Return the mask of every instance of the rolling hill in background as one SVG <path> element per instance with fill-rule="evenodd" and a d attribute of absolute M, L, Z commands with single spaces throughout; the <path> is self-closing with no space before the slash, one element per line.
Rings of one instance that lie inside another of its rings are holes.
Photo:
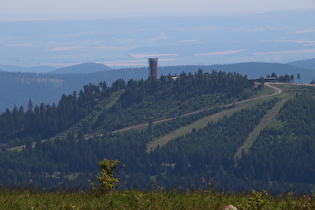
<path fill-rule="evenodd" d="M 105 65 L 92 63 L 88 63 L 84 64 L 78 65 L 68 67 L 62 70 L 57 70 L 68 74 L 42 74 L 14 72 L 10 73 L 6 72 L 1 72 L 0 79 L 0 96 L 2 99 L 0 102 L 0 112 L 3 112 L 7 108 L 12 109 L 14 105 L 19 106 L 26 106 L 30 98 L 34 104 L 47 103 L 57 103 L 62 94 L 68 94 L 74 91 L 79 92 L 83 85 L 90 83 L 97 84 L 102 81 L 106 81 L 109 85 L 118 79 L 123 79 L 127 81 L 130 79 L 146 79 L 148 76 L 148 68 L 127 68 L 115 70 L 104 70 L 108 69 Z M 286 64 L 270 63 L 256 63 L 245 63 L 205 66 L 177 66 L 159 67 L 159 75 L 178 75 L 183 72 L 189 72 L 193 73 L 201 69 L 205 72 L 210 72 L 213 70 L 221 70 L 229 72 L 237 72 L 248 76 L 248 78 L 256 78 L 270 74 L 274 72 L 279 75 L 292 74 L 296 77 L 298 72 L 301 76 L 301 83 L 310 83 L 315 77 L 315 71 L 311 69 L 306 69 Z M 78 74 L 69 72 L 87 72 Z M 87 73 L 88 72 L 95 72 L 93 73 Z"/>
<path fill-rule="evenodd" d="M 315 123 L 314 109 L 315 91 L 314 86 L 286 83 L 255 85 L 244 75 L 214 70 L 210 72 L 199 70 L 194 73 L 181 73 L 176 80 L 169 76 L 161 76 L 158 80 L 151 78 L 138 80 L 134 79 L 126 81 L 119 79 L 109 85 L 105 82 L 84 85 L 80 92 L 62 96 L 56 105 L 34 104 L 30 102 L 27 107 L 8 110 L 0 115 L 0 184 L 13 186 L 30 185 L 44 189 L 67 187 L 76 189 L 89 187 L 88 179 L 93 179 L 97 172 L 97 162 L 104 158 L 120 160 L 126 166 L 120 176 L 120 188 L 150 189 L 153 185 L 172 190 L 176 186 L 181 189 L 210 188 L 226 189 L 230 192 L 268 189 L 272 193 L 280 192 L 311 193 L 315 188 L 314 178 L 315 172 L 313 161 L 315 157 L 314 129 Z"/>
<path fill-rule="evenodd" d="M 95 63 L 84 63 L 76 65 L 75 65 L 50 71 L 47 73 L 54 74 L 78 74 L 91 73 L 107 71 L 111 70 L 111 68 L 103 64 Z"/>
<path fill-rule="evenodd" d="M 290 65 L 306 69 L 310 69 L 315 70 L 315 58 L 311 59 L 309 59 L 296 61 L 288 63 Z"/>

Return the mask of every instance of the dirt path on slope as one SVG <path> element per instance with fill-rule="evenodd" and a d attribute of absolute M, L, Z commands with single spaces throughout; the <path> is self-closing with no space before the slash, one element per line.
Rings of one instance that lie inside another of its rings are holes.
<path fill-rule="evenodd" d="M 282 89 L 278 88 L 274 86 L 270 85 L 270 83 L 265 83 L 264 85 L 273 89 L 274 89 L 274 93 L 269 95 L 265 95 L 258 97 L 250 99 L 248 99 L 241 101 L 235 103 L 235 104 L 239 104 L 251 101 L 253 101 L 265 98 L 271 97 L 282 93 Z M 230 103 L 229 105 L 231 105 Z"/>
<path fill-rule="evenodd" d="M 216 122 L 217 121 L 225 116 L 231 115 L 235 112 L 239 111 L 244 107 L 238 106 L 212 115 L 205 117 L 194 122 L 188 125 L 175 130 L 176 131 L 171 132 L 160 138 L 152 141 L 147 144 L 147 147 L 146 152 L 148 152 L 148 153 L 152 150 L 156 149 L 158 145 L 161 146 L 165 145 L 167 143 L 172 140 L 176 138 L 184 135 L 191 132 L 195 127 L 195 129 L 199 129 L 207 126 L 210 121 Z"/>

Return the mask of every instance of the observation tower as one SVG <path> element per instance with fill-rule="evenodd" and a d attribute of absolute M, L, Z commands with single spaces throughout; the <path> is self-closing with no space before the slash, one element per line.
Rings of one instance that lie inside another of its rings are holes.
<path fill-rule="evenodd" d="M 149 76 L 153 78 L 158 79 L 158 58 L 148 58 L 149 72 Z"/>

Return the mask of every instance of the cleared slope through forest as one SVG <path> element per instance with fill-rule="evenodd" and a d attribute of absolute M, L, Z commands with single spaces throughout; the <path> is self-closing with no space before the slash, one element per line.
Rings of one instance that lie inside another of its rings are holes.
<path fill-rule="evenodd" d="M 147 144 L 147 147 L 146 152 L 150 152 L 150 151 L 155 149 L 159 146 L 163 146 L 164 145 L 170 141 L 176 138 L 184 135 L 191 132 L 194 128 L 199 129 L 207 126 L 208 123 L 212 121 L 214 122 L 219 120 L 226 116 L 230 116 L 234 113 L 246 108 L 249 108 L 270 97 L 272 97 L 278 95 L 282 93 L 281 89 L 271 85 L 269 83 L 265 83 L 266 86 L 270 88 L 274 89 L 274 93 L 267 95 L 260 96 L 258 97 L 245 100 L 234 103 L 236 106 L 233 108 L 208 116 L 196 121 L 191 124 L 187 126 L 182 127 L 158 139 L 152 141 Z M 224 106 L 230 106 L 234 104 L 232 104 L 228 104 Z"/>
<path fill-rule="evenodd" d="M 272 109 L 267 112 L 261 120 L 260 122 L 248 136 L 244 143 L 238 150 L 235 155 L 235 160 L 241 158 L 242 152 L 248 152 L 248 151 L 262 130 L 272 123 L 272 122 L 280 110 L 286 102 L 290 99 L 294 97 L 295 93 L 296 92 L 284 92 L 286 93 L 282 94 L 282 97 Z"/>
<path fill-rule="evenodd" d="M 243 103 L 256 100 L 265 98 L 276 95 L 281 93 L 283 91 L 280 89 L 270 85 L 269 83 L 265 83 L 265 85 L 275 90 L 274 91 L 272 94 L 270 94 L 261 96 L 249 99 L 229 104 L 223 105 L 223 107 L 228 107 L 234 105 Z M 148 123 L 144 123 L 140 124 L 126 127 L 113 131 L 112 133 L 114 133 L 131 130 L 131 129 L 135 129 L 147 127 L 150 124 Z M 207 110 L 213 109 L 216 107 L 208 107 L 196 111 L 184 114 L 178 117 L 180 117 L 187 116 L 201 112 Z M 167 118 L 159 120 L 153 121 L 152 124 L 162 123 L 163 122 L 175 119 L 176 117 L 170 117 L 172 118 Z M 225 111 L 229 112 L 228 110 Z M 219 112 L 222 113 L 224 112 Z"/>

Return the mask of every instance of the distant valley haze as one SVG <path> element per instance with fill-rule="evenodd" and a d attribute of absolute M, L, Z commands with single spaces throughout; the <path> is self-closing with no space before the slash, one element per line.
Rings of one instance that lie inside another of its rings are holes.
<path fill-rule="evenodd" d="M 283 63 L 315 57 L 315 4 L 313 0 L 291 1 L 226 1 L 161 1 L 157 2 L 140 0 L 132 2 L 121 0 L 114 3 L 94 0 L 88 2 L 79 0 L 75 4 L 71 1 L 56 1 L 48 3 L 36 0 L 26 2 L 19 0 L 2 0 L 0 4 L 0 64 L 27 67 L 41 66 L 44 72 L 83 63 L 100 63 L 112 68 L 135 67 L 147 66 L 147 57 L 159 57 L 159 66 L 192 65 L 207 65 L 249 62 L 272 62 Z M 41 72 L 37 70 L 31 70 L 35 72 Z"/>

